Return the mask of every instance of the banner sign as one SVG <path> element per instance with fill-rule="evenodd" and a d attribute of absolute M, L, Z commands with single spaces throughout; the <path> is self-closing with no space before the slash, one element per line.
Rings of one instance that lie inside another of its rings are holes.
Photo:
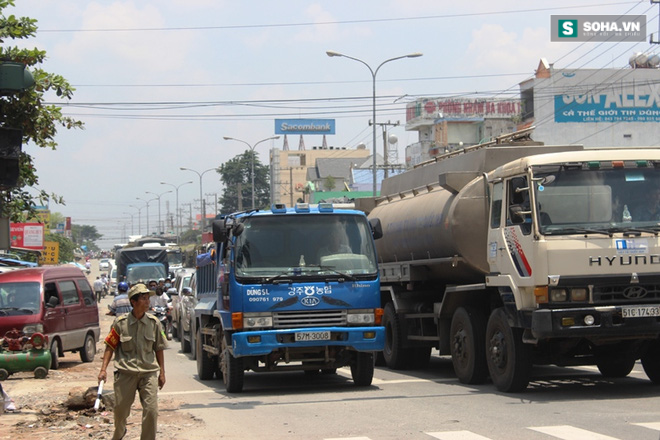
<path fill-rule="evenodd" d="M 551 42 L 641 42 L 646 41 L 646 15 L 583 15 L 567 16 L 551 15 Z"/>
<path fill-rule="evenodd" d="M 562 123 L 635 122 L 660 122 L 660 84 L 641 84 L 634 88 L 635 93 L 629 93 L 624 90 L 611 88 L 591 94 L 577 95 L 555 95 L 554 100 L 555 122 Z"/>
<path fill-rule="evenodd" d="M 285 135 L 288 134 L 317 134 L 322 135 L 335 134 L 335 119 L 275 119 L 275 134 Z"/>
<path fill-rule="evenodd" d="M 11 247 L 39 250 L 43 250 L 44 246 L 44 225 L 39 223 L 10 223 L 10 239 Z"/>
<path fill-rule="evenodd" d="M 479 118 L 509 118 L 520 114 L 521 110 L 521 104 L 520 100 L 487 99 L 445 98 L 439 98 L 435 99 L 422 99 L 408 104 L 406 108 L 406 121 L 409 122 L 418 118 L 432 120 L 438 119 L 455 120 Z"/>

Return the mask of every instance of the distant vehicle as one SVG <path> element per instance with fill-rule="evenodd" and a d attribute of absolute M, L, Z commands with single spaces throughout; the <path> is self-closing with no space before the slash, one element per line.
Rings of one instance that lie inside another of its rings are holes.
<path fill-rule="evenodd" d="M 101 259 L 99 262 L 99 270 L 103 271 L 104 270 L 110 270 L 111 266 L 110 260 L 108 259 Z"/>
<path fill-rule="evenodd" d="M 110 276 L 110 284 L 111 282 L 110 293 L 111 295 L 115 295 L 117 288 L 118 281 L 117 280 L 117 268 L 113 266 Z"/>
<path fill-rule="evenodd" d="M 173 326 L 172 335 L 174 338 L 178 338 L 180 333 L 181 324 L 180 320 L 182 315 L 182 309 L 183 300 L 182 302 L 183 289 L 190 286 L 192 276 L 196 270 L 192 269 L 182 269 L 178 271 L 174 280 L 173 286 L 177 293 L 170 295 L 172 302 L 172 322 Z"/>

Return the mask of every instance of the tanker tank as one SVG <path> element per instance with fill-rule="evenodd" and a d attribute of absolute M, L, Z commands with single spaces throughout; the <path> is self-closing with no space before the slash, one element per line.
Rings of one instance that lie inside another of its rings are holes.
<path fill-rule="evenodd" d="M 414 261 L 424 272 L 424 278 L 452 280 L 450 282 L 481 282 L 488 269 L 486 258 L 486 251 L 488 207 L 485 192 L 485 180 L 476 173 L 451 173 L 442 176 L 436 184 L 399 194 L 395 197 L 381 198 L 370 213 L 368 218 L 379 218 L 383 231 L 383 237 L 375 242 L 380 263 Z"/>

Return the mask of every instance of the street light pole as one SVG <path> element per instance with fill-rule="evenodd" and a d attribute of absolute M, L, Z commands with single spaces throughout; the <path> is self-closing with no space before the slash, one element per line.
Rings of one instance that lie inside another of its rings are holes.
<path fill-rule="evenodd" d="M 203 175 L 208 172 L 216 170 L 219 168 L 214 168 L 208 169 L 202 172 L 201 173 L 195 170 L 188 168 L 184 167 L 180 167 L 180 170 L 186 170 L 191 171 L 197 174 L 199 178 L 200 194 L 201 213 L 200 232 L 204 233 L 205 221 L 205 217 L 206 215 L 205 210 L 205 206 L 203 197 L 202 180 Z"/>
<path fill-rule="evenodd" d="M 334 51 L 326 51 L 326 54 L 330 57 L 344 57 L 358 62 L 366 66 L 369 70 L 372 76 L 372 127 L 373 157 L 373 196 L 376 197 L 377 193 L 377 162 L 376 158 L 377 152 L 377 146 L 376 141 L 377 137 L 376 114 L 376 76 L 379 70 L 384 64 L 397 60 L 405 58 L 412 58 L 421 57 L 423 53 L 413 53 L 388 59 L 379 64 L 375 70 L 371 68 L 371 66 L 363 60 Z"/>
<path fill-rule="evenodd" d="M 148 236 L 150 235 L 149 226 L 149 203 L 152 201 L 156 200 L 156 198 L 148 200 L 145 200 L 141 198 L 137 197 L 136 196 L 136 200 L 140 200 L 146 203 L 146 227 L 147 231 L 146 235 Z"/>
<path fill-rule="evenodd" d="M 155 193 L 153 192 L 147 191 L 144 193 L 148 194 L 152 194 L 155 195 L 158 201 L 158 225 L 157 227 L 158 231 L 157 231 L 159 236 L 162 231 L 161 220 L 161 218 L 160 199 L 162 195 L 173 192 L 171 191 L 167 191 L 160 194 Z"/>
<path fill-rule="evenodd" d="M 139 207 L 132 205 L 130 205 L 128 206 L 138 210 L 138 235 L 140 235 L 142 234 L 141 229 L 141 209 L 144 207 Z"/>
<path fill-rule="evenodd" d="M 188 181 L 181 184 L 177 185 L 165 182 L 160 182 L 160 184 L 168 185 L 173 187 L 175 188 L 176 196 L 176 204 L 177 226 L 177 242 L 178 244 L 180 233 L 181 235 L 181 217 L 179 211 L 179 199 L 178 192 L 180 187 L 187 184 L 191 184 L 194 182 L 192 181 Z"/>
<path fill-rule="evenodd" d="M 254 146 L 243 140 L 242 140 L 226 136 L 222 138 L 225 140 L 232 140 L 240 142 L 248 146 L 251 151 L 251 201 L 252 209 L 255 209 L 255 186 L 254 179 L 255 181 L 254 170 L 254 163 L 255 149 L 257 145 L 265 141 L 279 139 L 281 136 L 274 136 L 267 138 L 261 140 L 255 143 Z"/>

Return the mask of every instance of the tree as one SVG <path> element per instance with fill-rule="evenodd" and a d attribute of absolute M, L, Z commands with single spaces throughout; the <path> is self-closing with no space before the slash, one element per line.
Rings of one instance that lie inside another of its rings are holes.
<path fill-rule="evenodd" d="M 71 99 L 74 89 L 62 76 L 46 72 L 37 66 L 41 65 L 46 57 L 46 52 L 36 49 L 24 49 L 1 46 L 0 51 L 0 59 L 22 63 L 27 66 L 35 81 L 34 87 L 12 95 L 0 97 L 0 127 L 22 129 L 22 145 L 30 143 L 42 148 L 56 149 L 55 137 L 59 126 L 68 129 L 83 128 L 82 122 L 63 115 L 60 107 L 53 105 L 45 105 L 44 94 L 52 92 L 61 99 Z M 11 190 L 0 192 L 0 216 L 7 216 L 13 221 L 22 221 L 34 215 L 35 204 L 44 205 L 50 200 L 63 204 L 63 199 L 55 194 L 49 194 L 42 188 L 35 197 L 25 189 L 30 188 L 38 188 L 38 175 L 33 163 L 33 157 L 22 150 L 19 160 L 19 177 L 17 186 Z M 35 36 L 37 28 L 36 24 L 37 20 L 26 17 L 5 16 L 4 10 L 10 6 L 15 6 L 14 0 L 0 0 L 0 45 L 6 40 L 24 39 Z"/>
<path fill-rule="evenodd" d="M 334 188 L 335 190 L 336 185 L 336 181 L 334 177 L 330 175 L 331 176 L 326 177 L 324 183 L 325 189 L 327 189 L 329 191 L 333 191 Z"/>
<path fill-rule="evenodd" d="M 224 187 L 223 194 L 219 201 L 222 206 L 222 211 L 226 213 L 234 212 L 238 210 L 238 184 L 242 183 L 242 192 L 241 197 L 243 209 L 248 209 L 252 207 L 251 171 L 252 163 L 251 161 L 254 156 L 255 208 L 261 208 L 269 206 L 270 202 L 270 196 L 269 167 L 262 165 L 254 152 L 250 150 L 246 150 L 243 154 L 236 156 L 220 166 L 219 171 Z"/>
<path fill-rule="evenodd" d="M 98 246 L 96 245 L 95 240 L 102 238 L 102 235 L 98 233 L 95 226 L 87 225 L 72 225 L 72 239 L 75 244 L 80 247 L 82 246 L 86 246 L 87 250 L 95 251 L 99 250 Z"/>

